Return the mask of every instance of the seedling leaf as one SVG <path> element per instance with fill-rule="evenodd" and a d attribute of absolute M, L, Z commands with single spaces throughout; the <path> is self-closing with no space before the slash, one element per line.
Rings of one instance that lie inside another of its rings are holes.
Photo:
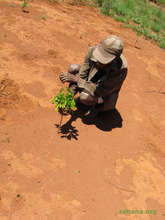
<path fill-rule="evenodd" d="M 24 1 L 21 6 L 22 6 L 22 10 L 23 9 L 27 6 L 28 2 L 27 4 L 26 0 L 24 0 Z"/>
<path fill-rule="evenodd" d="M 71 113 L 74 110 L 75 106 L 74 95 L 70 89 L 70 88 L 67 87 L 67 89 L 66 87 L 64 91 L 64 89 L 60 89 L 60 90 L 57 95 L 56 97 L 55 95 L 55 97 L 51 99 L 51 103 L 54 104 L 56 104 L 55 110 L 60 112 L 61 114 L 61 118 L 59 128 L 61 127 L 62 120 L 62 116 L 65 114 Z"/>

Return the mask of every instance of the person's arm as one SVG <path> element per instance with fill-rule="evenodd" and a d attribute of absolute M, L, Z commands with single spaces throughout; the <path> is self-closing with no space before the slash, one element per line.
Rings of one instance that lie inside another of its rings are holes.
<path fill-rule="evenodd" d="M 88 52 L 85 57 L 84 61 L 80 69 L 78 74 L 74 75 L 70 73 L 64 73 L 60 74 L 60 79 L 63 83 L 68 82 L 78 83 L 77 84 L 77 85 L 80 89 L 88 91 L 90 95 L 91 94 L 93 96 L 95 95 L 95 91 L 97 86 L 96 84 L 90 81 L 88 81 L 88 77 L 91 69 L 92 67 L 92 63 L 91 58 L 90 60 L 92 54 L 93 48 L 89 48 L 88 51 Z"/>
<path fill-rule="evenodd" d="M 87 91 L 90 95 L 94 96 L 95 94 L 95 92 L 97 85 L 91 81 L 88 81 L 88 79 L 89 73 L 92 67 L 92 62 L 90 58 L 91 58 L 91 56 L 93 48 L 90 48 L 89 47 L 88 52 L 81 67 L 78 75 L 79 77 L 77 83 L 77 84 L 79 88 Z"/>
<path fill-rule="evenodd" d="M 88 79 L 88 77 L 90 69 L 90 61 L 91 49 L 93 48 L 89 48 L 88 51 L 88 52 L 85 57 L 84 61 L 81 67 L 80 68 L 79 73 L 75 75 L 71 73 L 67 72 L 62 72 L 59 77 L 62 82 L 65 83 L 65 82 L 78 83 L 78 82 L 80 78 L 80 85 L 81 83 L 81 79 L 86 80 Z"/>
<path fill-rule="evenodd" d="M 87 53 L 84 59 L 84 61 L 80 68 L 79 72 L 78 74 L 80 79 L 82 79 L 87 80 L 88 78 L 89 73 L 91 68 L 91 62 L 90 57 L 91 59 L 92 48 L 89 48 Z"/>

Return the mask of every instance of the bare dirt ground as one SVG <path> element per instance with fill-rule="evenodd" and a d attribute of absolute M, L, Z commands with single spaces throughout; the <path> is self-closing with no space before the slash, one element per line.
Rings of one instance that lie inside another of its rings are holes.
<path fill-rule="evenodd" d="M 165 79 L 164 66 L 165 51 L 141 37 L 137 37 L 132 30 L 125 29 L 111 18 L 102 16 L 97 9 L 79 5 L 74 5 L 70 2 L 60 3 L 52 3 L 47 0 L 40 1 L 34 0 L 29 2 L 27 9 L 29 13 L 21 12 L 21 0 L 5 1 L 0 0 L 0 7 L 0 220 L 118 220 L 128 219 L 163 220 L 165 212 L 165 116 Z M 82 63 L 89 46 L 93 46 L 110 34 L 119 35 L 125 44 L 124 54 L 128 61 L 129 68 L 128 75 L 120 94 L 116 112 L 110 115 L 102 115 L 96 120 L 91 121 L 86 118 L 79 117 L 69 120 L 69 116 L 65 116 L 62 134 L 57 134 L 56 124 L 58 124 L 60 116 L 54 111 L 54 107 L 49 101 L 63 85 L 59 80 L 59 73 L 67 70 L 71 63 Z M 134 210 L 156 210 L 157 214 L 121 214 L 120 211 L 125 209 Z M 46 20 L 42 19 L 42 15 L 46 16 Z"/>

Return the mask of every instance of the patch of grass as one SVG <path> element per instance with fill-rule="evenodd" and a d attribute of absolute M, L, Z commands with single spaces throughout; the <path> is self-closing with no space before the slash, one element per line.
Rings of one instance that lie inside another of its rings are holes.
<path fill-rule="evenodd" d="M 131 28 L 136 31 L 138 35 L 144 35 L 147 39 L 151 39 L 157 42 L 157 44 L 163 48 L 164 48 L 165 28 L 165 11 L 158 7 L 151 4 L 146 0 L 95 0 L 100 8 L 100 10 L 103 14 L 107 16 L 111 16 L 116 20 L 121 22 L 127 24 L 127 27 Z M 165 0 L 156 1 L 158 2 L 165 3 Z"/>
<path fill-rule="evenodd" d="M 165 49 L 165 36 L 163 39 L 162 37 L 159 43 L 159 45 L 160 47 Z"/>
<path fill-rule="evenodd" d="M 160 32 L 162 30 L 162 26 L 160 24 L 154 23 L 151 25 L 151 29 L 155 32 Z"/>
<path fill-rule="evenodd" d="M 129 19 L 125 17 L 118 16 L 114 16 L 114 18 L 117 22 L 118 21 L 128 24 L 129 23 Z"/>
<path fill-rule="evenodd" d="M 101 11 L 105 16 L 109 16 L 110 14 L 110 8 L 112 8 L 112 0 L 104 0 L 102 4 L 101 1 L 102 0 L 99 0 L 99 4 L 101 7 Z"/>

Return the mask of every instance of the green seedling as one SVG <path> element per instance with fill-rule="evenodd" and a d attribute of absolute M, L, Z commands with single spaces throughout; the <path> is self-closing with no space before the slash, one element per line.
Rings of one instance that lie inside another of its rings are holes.
<path fill-rule="evenodd" d="M 27 8 L 27 4 L 28 4 L 26 0 L 24 0 L 24 1 L 21 6 L 22 8 L 23 11 L 26 6 Z"/>
<path fill-rule="evenodd" d="M 46 20 L 46 16 L 44 14 L 42 17 L 43 20 Z"/>
<path fill-rule="evenodd" d="M 59 93 L 55 97 L 51 99 L 51 103 L 56 104 L 56 109 L 55 107 L 56 111 L 58 111 L 61 115 L 60 122 L 58 128 L 59 128 L 58 132 L 59 134 L 59 130 L 60 130 L 63 118 L 63 115 L 70 114 L 72 113 L 75 108 L 75 106 L 74 95 L 70 89 L 70 88 L 67 87 L 66 89 L 60 89 Z"/>
<path fill-rule="evenodd" d="M 29 11 L 24 9 L 26 8 L 28 4 L 26 0 L 24 0 L 24 1 L 21 6 L 22 6 L 22 11 L 25 13 L 29 13 Z"/>

